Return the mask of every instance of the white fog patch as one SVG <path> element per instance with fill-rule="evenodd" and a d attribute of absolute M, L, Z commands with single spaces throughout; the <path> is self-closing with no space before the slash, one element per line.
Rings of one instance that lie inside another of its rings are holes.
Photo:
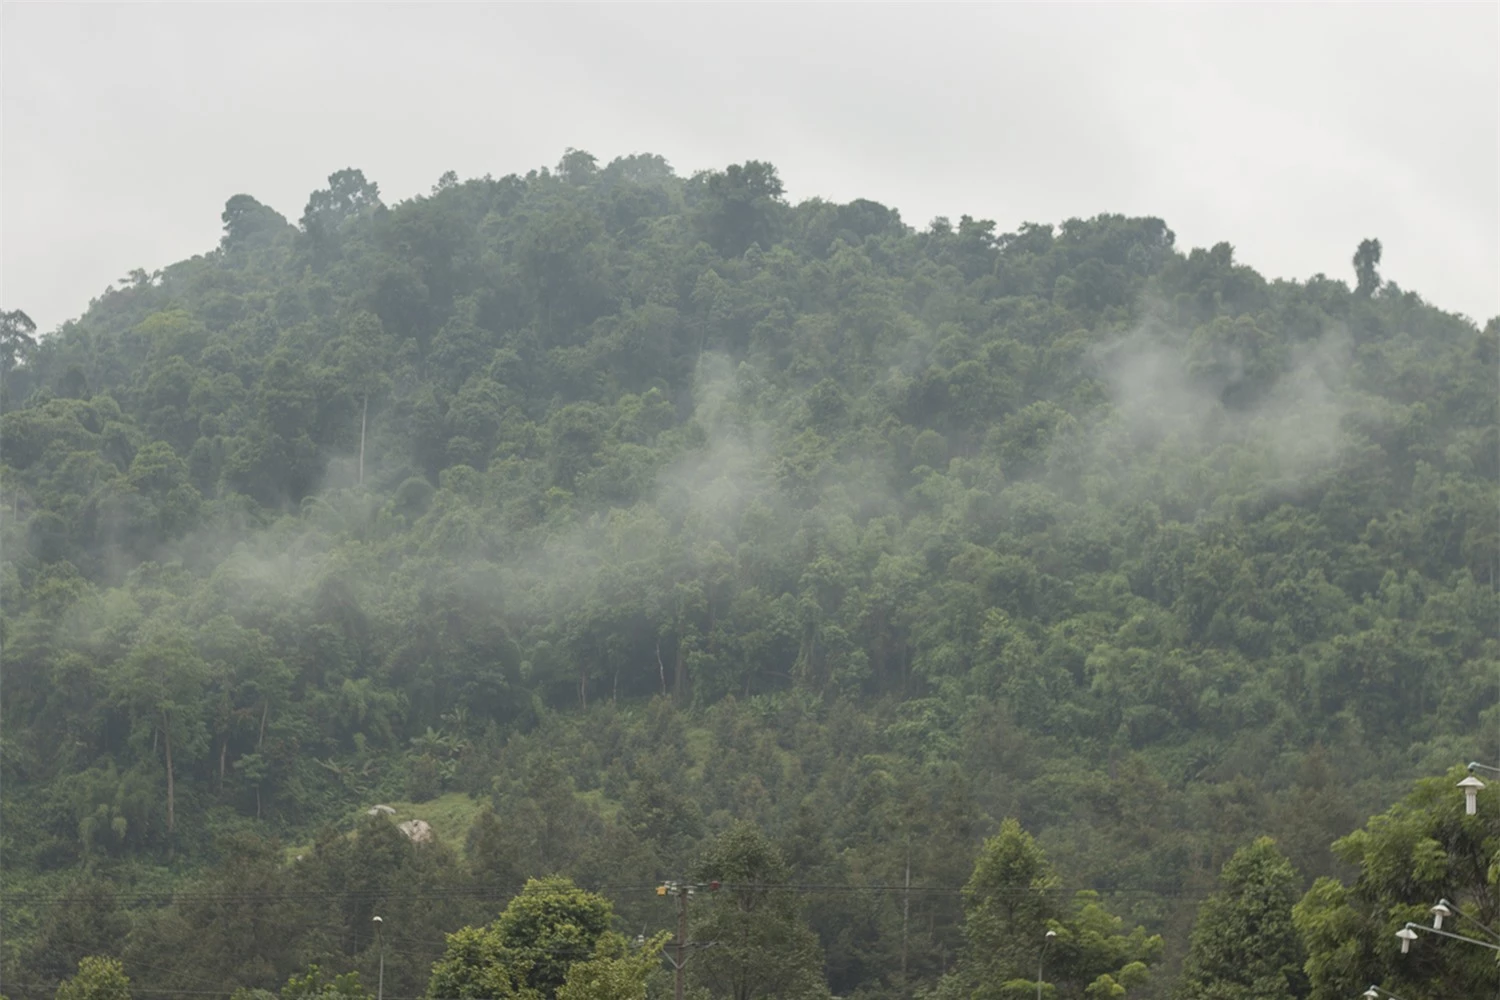
<path fill-rule="evenodd" d="M 1090 357 L 1107 388 L 1110 407 L 1092 433 L 1090 470 L 1123 483 L 1135 481 L 1135 491 L 1147 495 L 1175 490 L 1201 495 L 1218 476 L 1204 477 L 1204 463 L 1214 464 L 1218 449 L 1234 445 L 1222 455 L 1237 462 L 1230 479 L 1254 479 L 1264 488 L 1293 495 L 1335 468 L 1346 441 L 1343 425 L 1351 406 L 1345 383 L 1353 344 L 1343 327 L 1331 327 L 1314 341 L 1283 348 L 1272 345 L 1265 352 L 1279 361 L 1279 369 L 1270 374 L 1254 367 L 1267 364 L 1234 344 L 1217 344 L 1206 352 L 1202 340 L 1167 323 L 1159 310 L 1148 304 L 1145 319 L 1126 335 L 1100 345 Z M 1147 469 L 1154 478 L 1151 482 L 1140 481 Z M 1253 323 L 1239 328 L 1254 334 Z"/>

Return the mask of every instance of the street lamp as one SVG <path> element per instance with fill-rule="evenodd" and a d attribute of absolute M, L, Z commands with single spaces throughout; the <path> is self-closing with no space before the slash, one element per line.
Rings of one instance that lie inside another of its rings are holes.
<path fill-rule="evenodd" d="M 1363 1000 L 1381 1000 L 1382 997 L 1386 1000 L 1403 1000 L 1397 995 L 1372 984 L 1361 996 Z"/>
<path fill-rule="evenodd" d="M 1457 783 L 1457 787 L 1463 790 L 1466 802 L 1466 814 L 1472 816 L 1477 813 L 1477 795 L 1479 791 L 1486 787 L 1485 783 L 1471 773 L 1468 777 Z"/>
<path fill-rule="evenodd" d="M 1500 953 L 1500 944 L 1488 942 L 1411 922 L 1407 922 L 1402 929 L 1397 931 L 1396 936 L 1402 940 L 1402 954 L 1408 953 L 1410 943 L 1417 938 L 1416 931 L 1437 935 L 1480 946 Z"/>
<path fill-rule="evenodd" d="M 383 1000 L 383 955 L 384 951 L 383 928 L 383 920 L 378 914 L 372 918 L 376 931 L 378 944 L 379 964 L 377 991 L 377 1000 Z"/>
<path fill-rule="evenodd" d="M 1044 961 L 1047 949 L 1056 937 L 1056 932 L 1049 929 L 1044 936 L 1044 943 L 1039 956 L 1039 964 L 1037 982 L 1037 1000 L 1042 1000 L 1043 990 Z"/>
<path fill-rule="evenodd" d="M 1474 761 L 1467 764 L 1468 777 L 1458 783 L 1458 787 L 1464 790 L 1466 801 L 1466 811 L 1468 815 L 1475 815 L 1477 811 L 1477 793 L 1487 785 L 1475 775 L 1475 771 L 1482 770 L 1495 775 L 1500 775 L 1500 767 L 1493 766 Z"/>
<path fill-rule="evenodd" d="M 1446 917 L 1453 916 L 1483 931 L 1492 938 L 1500 938 L 1500 934 L 1476 918 L 1465 913 L 1454 903 L 1442 897 L 1430 910 L 1433 915 L 1433 930 L 1441 930 L 1443 921 Z"/>

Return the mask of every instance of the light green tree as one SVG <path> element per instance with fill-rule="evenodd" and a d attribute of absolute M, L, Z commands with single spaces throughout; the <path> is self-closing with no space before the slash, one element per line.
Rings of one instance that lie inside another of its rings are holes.
<path fill-rule="evenodd" d="M 60 984 L 55 995 L 56 1000 L 131 1000 L 129 981 L 120 962 L 112 958 L 89 956 L 80 960 L 76 975 Z"/>
<path fill-rule="evenodd" d="M 1402 954 L 1396 933 L 1407 922 L 1428 923 L 1431 906 L 1443 898 L 1458 905 L 1456 932 L 1479 925 L 1494 927 L 1500 914 L 1500 804 L 1492 794 L 1480 794 L 1477 815 L 1466 815 L 1464 797 L 1453 787 L 1465 772 L 1457 767 L 1445 777 L 1421 780 L 1406 798 L 1332 846 L 1336 855 L 1359 872 L 1351 886 L 1331 878 L 1319 878 L 1294 909 L 1294 922 L 1305 943 L 1311 1000 L 1333 1000 L 1358 993 L 1371 983 L 1382 984 L 1408 1000 L 1488 996 L 1500 988 L 1500 969 L 1491 950 L 1423 937 Z"/>
<path fill-rule="evenodd" d="M 331 976 L 316 965 L 311 965 L 303 975 L 290 977 L 280 994 L 281 1000 L 373 1000 L 373 994 L 361 984 L 359 974 L 354 972 Z"/>
<path fill-rule="evenodd" d="M 646 1000 L 649 980 L 661 970 L 660 955 L 671 935 L 664 931 L 638 949 L 630 950 L 621 935 L 611 933 L 602 938 L 594 957 L 569 967 L 566 980 L 556 993 L 557 1000 Z"/>
<path fill-rule="evenodd" d="M 462 1000 L 484 997 L 554 997 L 567 980 L 572 965 L 591 960 L 608 933 L 614 910 L 606 898 L 580 889 L 567 878 L 531 879 L 494 922 L 486 927 L 466 927 L 448 936 L 444 956 L 434 965 L 427 992 L 435 1000 Z"/>

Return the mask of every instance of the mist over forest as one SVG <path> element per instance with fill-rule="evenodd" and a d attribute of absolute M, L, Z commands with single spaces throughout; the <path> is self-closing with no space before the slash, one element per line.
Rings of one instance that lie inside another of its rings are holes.
<path fill-rule="evenodd" d="M 1165 220 L 1111 215 L 1002 227 L 967 215 L 917 228 L 881 203 L 789 202 L 774 165 L 753 161 L 681 177 L 658 155 L 597 159 L 569 149 L 556 167 L 519 176 L 439 179 L 428 194 L 389 206 L 359 169 L 336 171 L 294 222 L 245 193 L 226 200 L 220 245 L 154 273 L 137 269 L 45 336 L 13 301 L 0 318 L 0 987 L 11 1000 L 153 997 L 639 1000 L 674 995 L 673 960 L 694 1000 L 839 997 L 866 1000 L 1347 1000 L 1374 984 L 1406 1000 L 1496 995 L 1500 972 L 1489 951 L 1425 935 L 1404 953 L 1395 932 L 1443 899 L 1481 928 L 1500 922 L 1500 789 L 1479 792 L 1472 816 L 1457 785 L 1469 760 L 1500 762 L 1500 317 L 1480 326 L 1390 281 L 1372 236 L 1336 275 L 1267 281 L 1227 243 L 1183 249 Z"/>

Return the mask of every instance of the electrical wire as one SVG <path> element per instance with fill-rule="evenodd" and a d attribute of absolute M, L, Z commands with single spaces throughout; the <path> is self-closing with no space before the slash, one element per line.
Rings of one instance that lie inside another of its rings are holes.
<path fill-rule="evenodd" d="M 350 890 L 332 893 L 325 890 L 217 892 L 169 891 L 118 894 L 127 907 L 190 903 L 267 903 L 318 900 L 335 900 L 347 903 L 417 900 L 483 900 L 493 898 L 512 898 L 533 892 L 548 893 L 550 888 L 511 884 L 411 890 Z M 971 889 L 962 885 L 906 885 L 898 883 L 847 884 L 843 883 L 786 882 L 778 883 L 724 883 L 718 892 L 792 892 L 801 894 L 880 893 L 904 895 L 983 896 L 1072 895 L 1084 891 L 1106 896 L 1142 895 L 1176 899 L 1204 897 L 1217 890 L 1212 885 L 1199 888 L 1179 886 L 1068 886 L 1034 887 L 1023 886 Z M 0 894 L 0 905 L 49 906 L 91 902 L 94 898 L 80 895 L 18 892 Z M 661 881 L 633 883 L 603 883 L 578 886 L 588 891 L 607 894 L 655 893 Z M 706 887 L 699 894 L 703 896 L 713 895 Z"/>

